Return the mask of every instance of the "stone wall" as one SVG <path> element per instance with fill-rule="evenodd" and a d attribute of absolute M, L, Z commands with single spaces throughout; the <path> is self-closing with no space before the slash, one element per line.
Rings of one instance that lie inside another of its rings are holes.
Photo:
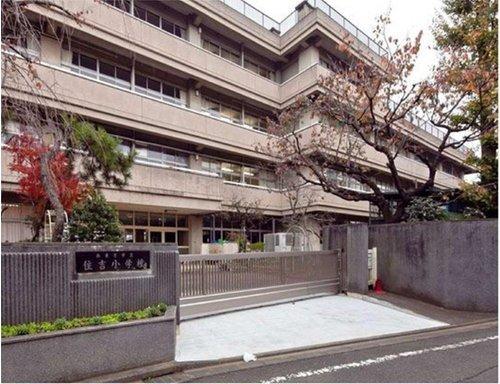
<path fill-rule="evenodd" d="M 364 224 L 332 226 L 325 230 L 323 242 L 329 249 L 341 248 L 346 267 L 345 273 L 348 291 L 366 293 L 368 286 L 367 254 L 369 248 L 377 247 L 377 261 L 378 277 L 382 282 L 384 290 L 436 304 L 445 308 L 470 311 L 493 312 L 497 311 L 498 290 L 498 220 L 479 220 L 475 221 L 450 221 L 369 225 Z"/>
<path fill-rule="evenodd" d="M 28 322 L 52 321 L 59 317 L 74 318 L 137 310 L 162 302 L 172 305 L 178 305 L 179 297 L 179 258 L 176 246 L 145 244 L 86 244 L 66 243 L 62 244 L 26 243 L 3 244 L 1 257 L 2 315 L 2 324 L 14 324 Z M 75 251 L 125 252 L 134 251 L 150 251 L 150 268 L 143 271 L 124 271 L 83 274 L 76 273 L 75 260 Z"/>
<path fill-rule="evenodd" d="M 481 220 L 479 221 L 456 221 L 395 224 L 370 226 L 369 231 L 369 247 L 377 247 L 378 278 L 381 279 L 385 290 L 430 302 L 450 309 L 491 312 L 497 311 L 498 253 L 498 220 Z"/>

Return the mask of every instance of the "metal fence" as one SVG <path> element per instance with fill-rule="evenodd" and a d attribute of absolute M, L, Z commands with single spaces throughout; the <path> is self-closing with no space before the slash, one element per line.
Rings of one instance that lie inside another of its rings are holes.
<path fill-rule="evenodd" d="M 332 250 L 328 251 L 308 252 L 263 252 L 219 255 L 180 255 L 180 275 L 181 279 L 180 286 L 181 297 L 190 297 L 244 290 L 326 280 L 332 280 L 336 285 L 341 285 L 341 259 L 339 250 Z"/>

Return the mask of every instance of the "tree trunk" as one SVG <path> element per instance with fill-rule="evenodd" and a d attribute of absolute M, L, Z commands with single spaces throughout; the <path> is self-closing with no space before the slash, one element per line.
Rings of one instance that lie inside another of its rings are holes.
<path fill-rule="evenodd" d="M 395 210 L 394 213 L 389 204 L 384 205 L 383 207 L 384 208 L 380 207 L 379 208 L 382 213 L 383 219 L 384 219 L 384 223 L 398 223 L 402 221 L 404 217 L 405 211 L 406 208 L 409 203 L 409 201 L 399 201 Z"/>
<path fill-rule="evenodd" d="M 41 174 L 41 180 L 46 192 L 52 207 L 55 211 L 56 217 L 52 233 L 52 242 L 61 242 L 64 229 L 64 215 L 65 213 L 64 208 L 59 198 L 57 191 L 57 186 L 56 186 L 49 166 L 51 155 L 47 152 L 40 156 Z"/>

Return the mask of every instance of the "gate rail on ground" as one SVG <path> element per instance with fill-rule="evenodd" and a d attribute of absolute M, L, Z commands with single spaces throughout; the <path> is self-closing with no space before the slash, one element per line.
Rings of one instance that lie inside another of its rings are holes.
<path fill-rule="evenodd" d="M 329 250 L 312 252 L 261 252 L 230 254 L 200 255 L 180 255 L 180 273 L 181 317 L 186 317 L 232 309 L 245 306 L 319 293 L 337 293 L 342 289 L 341 285 L 343 273 L 341 254 L 339 250 Z"/>

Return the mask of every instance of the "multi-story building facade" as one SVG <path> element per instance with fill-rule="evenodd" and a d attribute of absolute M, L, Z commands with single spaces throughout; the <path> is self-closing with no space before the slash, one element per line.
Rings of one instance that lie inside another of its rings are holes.
<path fill-rule="evenodd" d="M 177 242 L 182 252 L 199 253 L 203 243 L 214 242 L 239 229 L 239 225 L 216 214 L 229 210 L 235 197 L 259 202 L 266 219 L 248 231 L 250 242 L 262 241 L 263 234 L 280 230 L 280 219 L 290 213 L 290 208 L 272 169 L 273 158 L 256 150 L 257 144 L 267 141 L 266 118 L 287 107 L 300 95 L 308 95 L 319 91 L 318 79 L 329 74 L 329 57 L 344 58 L 337 46 L 347 32 L 354 37 L 350 54 L 360 60 L 368 60 L 378 66 L 384 59 L 384 50 L 356 27 L 321 0 L 303 1 L 281 24 L 240 0 L 108 0 L 104 1 L 86 0 L 71 1 L 57 0 L 72 12 L 84 11 L 83 23 L 77 23 L 62 12 L 31 6 L 33 14 L 72 28 L 71 38 L 61 43 L 48 31 L 42 31 L 40 41 L 26 43 L 26 48 L 39 58 L 37 69 L 39 75 L 54 84 L 60 108 L 103 126 L 107 131 L 121 138 L 124 152 L 135 148 L 137 155 L 130 184 L 123 189 L 103 188 L 104 196 L 118 209 L 127 242 Z M 2 201 L 6 209 L 2 217 L 2 241 L 15 241 L 31 237 L 24 219 L 29 210 L 16 195 L 16 175 L 8 170 L 8 154 L 2 151 Z M 342 220 L 367 220 L 371 211 L 368 203 L 346 201 L 329 193 L 307 207 L 310 212 L 327 212 Z M 455 188 L 469 168 L 464 163 L 465 153 L 450 149 L 436 179 L 437 188 Z M 409 154 L 398 159 L 398 167 L 408 182 L 424 181 L 428 175 L 427 167 Z M 415 139 L 425 144 L 431 152 L 440 141 L 441 133 L 416 120 L 404 123 Z M 367 151 L 366 164 L 384 172 L 384 160 L 375 152 Z M 30 96 L 12 84 L 6 84 L 12 97 L 26 98 Z M 298 123 L 301 128 L 313 127 L 318 122 L 306 118 Z M 355 181 L 344 177 L 345 187 L 362 188 Z M 390 190 L 389 179 L 382 176 L 379 184 Z M 13 123 L 6 131 L 17 129 Z"/>

